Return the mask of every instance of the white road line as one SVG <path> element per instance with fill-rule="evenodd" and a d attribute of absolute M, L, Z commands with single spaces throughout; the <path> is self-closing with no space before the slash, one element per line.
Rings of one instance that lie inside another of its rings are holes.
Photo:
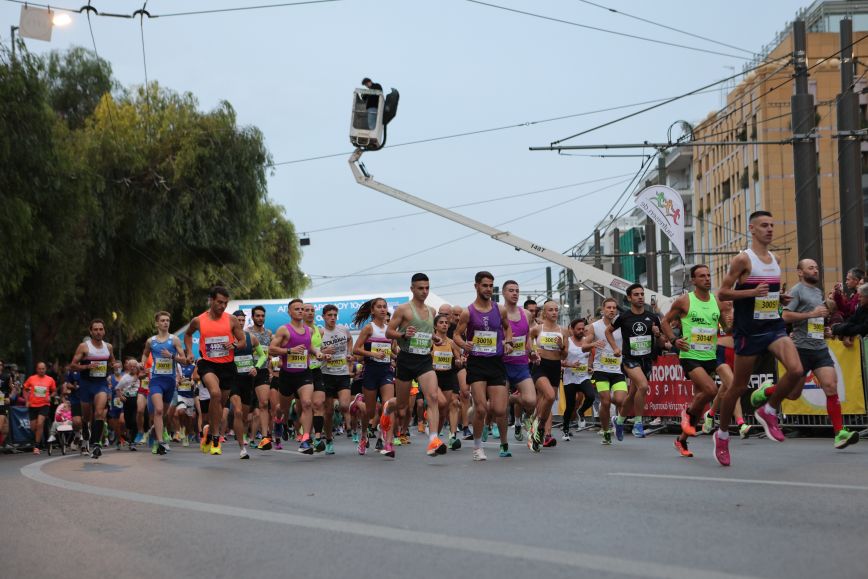
<path fill-rule="evenodd" d="M 756 479 L 747 479 L 716 477 L 686 476 L 679 475 L 614 472 L 615 473 L 607 473 L 611 476 L 660 479 L 683 480 L 705 482 L 716 482 L 750 484 L 776 486 L 785 486 L 815 488 L 843 490 L 868 491 L 868 486 L 845 485 L 837 484 L 813 483 L 790 481 L 779 481 Z"/>
<path fill-rule="evenodd" d="M 695 568 L 641 561 L 631 561 L 620 558 L 489 540 L 402 529 L 378 525 L 251 509 L 166 497 L 155 496 L 122 490 L 92 486 L 65 480 L 44 473 L 41 467 L 64 457 L 58 457 L 32 463 L 21 468 L 22 475 L 37 482 L 67 490 L 99 496 L 203 513 L 222 515 L 299 528 L 362 536 L 368 538 L 452 550 L 560 565 L 582 569 L 641 577 L 650 577 L 662 579 L 695 579 L 699 573 L 705 579 L 757 579 L 752 577 L 732 574 L 705 569 L 699 571 Z"/>

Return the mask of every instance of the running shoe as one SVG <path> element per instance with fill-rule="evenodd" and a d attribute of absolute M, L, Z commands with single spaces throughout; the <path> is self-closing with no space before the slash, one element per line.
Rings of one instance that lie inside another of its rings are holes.
<path fill-rule="evenodd" d="M 181 441 L 183 447 L 189 447 L 190 442 L 189 438 L 190 437 L 184 436 Z"/>
<path fill-rule="evenodd" d="M 834 446 L 837 449 L 842 449 L 855 444 L 859 442 L 859 433 L 849 431 L 845 428 L 842 428 L 835 437 Z"/>
<path fill-rule="evenodd" d="M 624 425 L 618 423 L 616 417 L 612 417 L 611 422 L 614 429 L 615 435 L 618 441 L 623 441 L 624 435 Z"/>
<path fill-rule="evenodd" d="M 543 441 L 543 438 L 538 417 L 534 416 L 531 420 L 530 430 L 528 432 L 528 436 L 532 437 L 535 441 L 537 445 L 541 445 Z"/>
<path fill-rule="evenodd" d="M 401 434 L 399 438 L 400 440 L 400 444 L 403 445 L 410 445 L 411 441 L 409 433 L 405 433 L 407 432 Z"/>
<path fill-rule="evenodd" d="M 464 440 L 471 440 L 473 439 L 473 435 L 468 425 L 463 428 L 462 434 Z"/>
<path fill-rule="evenodd" d="M 320 453 L 326 451 L 326 442 L 322 438 L 316 439 L 313 445 L 313 449 L 315 453 Z"/>
<path fill-rule="evenodd" d="M 751 426 L 745 423 L 743 423 L 739 428 L 739 434 L 741 439 L 746 439 L 748 438 L 750 434 Z"/>
<path fill-rule="evenodd" d="M 380 451 L 381 454 L 385 456 L 390 458 L 394 458 L 395 456 L 395 452 L 394 448 L 392 444 L 387 443 L 386 445 L 385 443 L 383 450 Z"/>
<path fill-rule="evenodd" d="M 384 443 L 382 438 L 378 437 L 376 440 L 375 446 L 375 450 L 379 451 L 383 450 L 384 446 Z"/>
<path fill-rule="evenodd" d="M 644 438 L 646 437 L 643 424 L 640 420 L 634 423 L 632 431 L 633 436 L 637 438 Z"/>
<path fill-rule="evenodd" d="M 501 458 L 512 458 L 512 454 L 509 450 L 509 445 L 505 443 L 500 445 L 500 452 L 496 454 Z"/>
<path fill-rule="evenodd" d="M 357 436 L 358 436 L 356 432 L 350 429 L 346 430 L 346 437 L 351 439 L 355 442 L 357 442 Z"/>
<path fill-rule="evenodd" d="M 314 449 L 308 439 L 303 439 L 298 448 L 298 452 L 303 454 L 310 455 L 314 454 Z"/>
<path fill-rule="evenodd" d="M 682 431 L 684 435 L 689 437 L 696 436 L 696 429 L 693 425 L 691 421 L 691 417 L 685 408 L 681 413 L 680 419 L 680 424 Z M 706 423 L 709 420 L 706 412 Z"/>
<path fill-rule="evenodd" d="M 91 452 L 91 458 L 94 459 L 98 459 L 101 457 L 102 453 L 101 448 L 99 444 L 95 444 Z"/>
<path fill-rule="evenodd" d="M 491 428 L 491 436 L 494 438 L 498 438 L 500 437 L 500 433 L 499 428 L 497 424 L 493 424 Z"/>
<path fill-rule="evenodd" d="M 514 437 L 516 441 L 520 442 L 523 441 L 524 437 L 521 424 L 520 422 L 516 422 L 515 425 Z"/>
<path fill-rule="evenodd" d="M 392 422 L 391 414 L 392 414 L 394 405 L 390 399 L 383 406 L 382 413 L 380 419 L 380 427 L 384 432 L 388 432 Z"/>
<path fill-rule="evenodd" d="M 221 435 L 219 437 L 219 441 L 221 444 L 225 442 L 225 436 Z"/>
<path fill-rule="evenodd" d="M 730 466 L 731 461 L 728 443 L 729 443 L 729 439 L 722 439 L 718 436 L 720 432 L 718 428 L 713 435 L 713 440 L 714 454 L 715 458 L 721 466 Z"/>
<path fill-rule="evenodd" d="M 578 423 L 577 424 L 577 429 L 581 430 L 585 428 L 586 428 L 586 423 L 584 419 L 579 419 Z"/>
<path fill-rule="evenodd" d="M 604 431 L 603 430 L 601 444 L 604 445 L 611 445 L 612 443 L 612 431 L 608 430 Z"/>
<path fill-rule="evenodd" d="M 289 439 L 290 433 L 289 428 L 282 424 L 279 424 L 280 434 L 280 438 L 284 441 L 288 441 Z"/>
<path fill-rule="evenodd" d="M 240 452 L 240 456 L 239 458 L 243 460 L 249 460 L 250 458 L 247 448 L 247 445 L 245 445 L 241 448 Z"/>
<path fill-rule="evenodd" d="M 402 440 L 400 436 L 395 436 L 394 438 L 393 436 L 392 445 L 395 446 L 401 446 L 402 444 Z"/>
<path fill-rule="evenodd" d="M 325 447 L 325 454 L 328 455 L 333 455 L 335 454 L 334 443 L 331 441 L 327 441 Z"/>
<path fill-rule="evenodd" d="M 183 442 L 182 441 L 182 437 L 180 432 L 178 431 L 177 431 L 172 434 L 171 441 L 177 443 Z"/>
<path fill-rule="evenodd" d="M 212 455 L 222 455 L 222 447 L 219 441 L 219 439 L 217 443 L 213 443 L 211 444 L 210 453 Z"/>
<path fill-rule="evenodd" d="M 263 451 L 271 449 L 273 445 L 271 439 L 267 437 L 262 438 L 257 446 L 258 449 Z"/>
<path fill-rule="evenodd" d="M 417 431 L 420 433 L 424 433 L 426 429 L 425 430 L 425 425 L 423 422 L 419 422 L 417 425 Z"/>
<path fill-rule="evenodd" d="M 462 446 L 461 440 L 456 435 L 450 436 L 448 445 L 451 450 L 455 451 L 459 450 Z"/>
<path fill-rule="evenodd" d="M 356 431 L 355 430 L 352 434 L 352 441 L 357 444 L 360 442 L 361 438 L 358 432 Z"/>
<path fill-rule="evenodd" d="M 542 446 L 545 448 L 551 448 L 556 446 L 557 444 L 557 440 L 549 434 L 545 435 L 544 441 Z"/>
<path fill-rule="evenodd" d="M 373 427 L 369 426 L 367 428 L 367 438 L 371 439 L 376 437 Z"/>
<path fill-rule="evenodd" d="M 163 455 L 167 454 L 171 450 L 168 444 L 169 443 L 161 442 L 157 444 L 158 448 L 158 453 L 159 455 Z"/>
<path fill-rule="evenodd" d="M 354 398 L 349 407 L 349 411 L 351 416 L 355 416 L 360 410 L 359 404 L 363 402 L 364 398 L 363 394 L 357 394 Z"/>
<path fill-rule="evenodd" d="M 358 449 L 358 454 L 364 456 L 366 452 L 368 444 L 368 439 L 365 437 L 360 437 L 358 444 L 357 451 Z"/>
<path fill-rule="evenodd" d="M 565 441 L 570 441 L 571 439 L 571 434 L 569 430 L 564 430 L 562 436 L 562 440 Z"/>
<path fill-rule="evenodd" d="M 33 450 L 33 454 L 36 455 L 41 455 L 41 451 L 38 447 L 34 447 Z"/>
<path fill-rule="evenodd" d="M 141 433 L 137 433 L 134 438 L 133 443 L 134 445 L 138 445 L 142 444 L 143 434 Z"/>
<path fill-rule="evenodd" d="M 487 459 L 483 448 L 475 448 L 472 455 L 473 461 L 486 461 Z"/>
<path fill-rule="evenodd" d="M 159 453 L 159 449 L 158 451 L 159 446 L 157 443 L 153 443 L 151 446 L 151 451 L 153 455 L 158 455 Z"/>
<path fill-rule="evenodd" d="M 702 433 L 707 435 L 711 433 L 713 429 L 714 425 L 714 418 L 711 416 L 709 411 L 706 411 L 704 415 L 704 420 L 702 428 Z"/>
<path fill-rule="evenodd" d="M 686 439 L 683 441 L 677 438 L 676 438 L 674 442 L 674 447 L 679 453 L 682 457 L 694 457 L 693 453 L 688 449 L 688 444 Z"/>
<path fill-rule="evenodd" d="M 432 456 L 446 454 L 447 450 L 447 447 L 439 437 L 435 437 L 434 439 L 430 441 L 427 447 L 426 453 L 428 456 Z"/>
<path fill-rule="evenodd" d="M 757 408 L 761 406 L 766 403 L 769 398 L 765 391 L 765 389 L 775 384 L 772 380 L 766 380 L 751 394 L 750 398 L 750 402 L 753 407 Z"/>
<path fill-rule="evenodd" d="M 754 415 L 757 420 L 763 428 L 768 438 L 778 442 L 783 442 L 785 439 L 784 435 L 779 426 L 778 420 L 775 413 L 767 411 L 764 404 L 756 409 Z"/>
<path fill-rule="evenodd" d="M 281 438 L 277 438 L 274 442 L 274 449 L 277 450 L 283 450 Z"/>

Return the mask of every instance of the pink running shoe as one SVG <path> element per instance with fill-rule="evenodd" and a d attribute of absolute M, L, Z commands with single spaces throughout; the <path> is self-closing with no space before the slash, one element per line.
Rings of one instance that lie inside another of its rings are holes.
<path fill-rule="evenodd" d="M 357 394 L 351 403 L 349 407 L 349 411 L 351 416 L 355 416 L 359 411 L 359 404 L 363 401 L 364 397 L 363 394 Z"/>
<path fill-rule="evenodd" d="M 755 410 L 754 416 L 763 428 L 768 438 L 774 441 L 781 442 L 785 441 L 785 436 L 780 428 L 776 414 L 772 412 L 768 412 L 764 405 Z"/>
<path fill-rule="evenodd" d="M 281 441 L 280 437 L 276 437 L 274 441 L 273 448 L 276 450 L 283 450 Z"/>
<path fill-rule="evenodd" d="M 363 435 L 360 437 L 358 447 L 358 455 L 365 456 L 367 447 L 368 446 L 367 437 Z"/>
<path fill-rule="evenodd" d="M 721 466 L 730 466 L 731 462 L 728 444 L 730 439 L 719 439 L 719 430 L 716 430 L 713 436 L 714 456 Z"/>
<path fill-rule="evenodd" d="M 395 453 L 393 445 L 390 441 L 384 444 L 384 449 L 380 453 L 385 456 L 391 458 L 395 458 Z"/>

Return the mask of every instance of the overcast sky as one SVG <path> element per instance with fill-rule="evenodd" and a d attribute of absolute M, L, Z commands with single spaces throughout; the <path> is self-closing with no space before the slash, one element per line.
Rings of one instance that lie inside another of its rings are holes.
<path fill-rule="evenodd" d="M 74 15 L 70 26 L 55 30 L 51 43 L 25 40 L 29 49 L 38 53 L 78 45 L 93 49 L 112 64 L 115 76 L 126 86 L 144 83 L 143 34 L 148 78 L 174 90 L 194 93 L 205 111 L 225 99 L 236 109 L 240 124 L 260 127 L 276 164 L 269 178 L 269 196 L 284 208 L 300 234 L 308 231 L 312 244 L 304 249 L 302 268 L 314 281 L 308 297 L 404 291 L 412 271 L 428 271 L 432 290 L 451 303 L 467 304 L 473 298 L 472 279 L 476 269 L 490 269 L 500 282 L 515 277 L 525 292 L 545 289 L 545 262 L 478 234 L 450 243 L 473 232 L 436 216 L 422 215 L 330 230 L 326 228 L 415 212 L 415 208 L 355 184 L 346 160 L 352 92 L 364 75 L 402 93 L 398 115 L 389 128 L 389 145 L 527 123 L 677 95 L 739 72 L 751 55 L 605 10 L 581 0 L 490 0 L 491 4 L 557 19 L 727 54 L 712 54 L 625 37 L 462 0 L 351 0 L 210 14 L 167 16 L 179 12 L 269 4 L 270 0 L 150 0 L 145 8 L 158 18 L 135 20 L 93 16 L 91 36 L 85 16 Z M 460 211 L 492 226 L 511 221 L 505 228 L 540 245 L 562 251 L 590 234 L 640 166 L 640 158 L 597 158 L 528 151 L 529 146 L 547 144 L 640 108 L 636 107 L 386 149 L 362 157 L 375 179 L 444 206 L 514 196 L 510 199 L 471 206 Z M 807 1 L 783 0 L 751 0 L 657 0 L 653 2 L 595 0 L 598 4 L 751 51 L 759 51 Z M 691 97 L 567 142 L 571 144 L 665 141 L 669 125 L 680 119 L 696 122 L 723 105 L 720 92 Z M 9 26 L 18 24 L 20 5 L 0 0 L 2 41 L 8 42 Z M 143 2 L 92 0 L 98 11 L 132 14 Z M 55 7 L 77 8 L 83 0 L 59 0 Z M 290 162 L 337 153 L 346 154 L 318 160 Z M 551 206 L 548 210 L 521 219 L 524 214 Z"/>

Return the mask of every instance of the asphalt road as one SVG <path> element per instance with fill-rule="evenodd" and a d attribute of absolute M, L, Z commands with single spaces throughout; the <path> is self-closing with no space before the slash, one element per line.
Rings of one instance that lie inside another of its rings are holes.
<path fill-rule="evenodd" d="M 598 434 L 586 431 L 535 456 L 519 443 L 513 443 L 514 458 L 499 460 L 494 442 L 487 443 L 488 462 L 473 463 L 469 446 L 438 458 L 426 458 L 419 436 L 392 461 L 378 455 L 358 456 L 349 440 L 339 439 L 336 456 L 302 456 L 293 451 L 255 451 L 250 461 L 239 461 L 237 447 L 230 440 L 220 458 L 177 447 L 167 457 L 109 449 L 99 461 L 78 457 L 0 456 L 0 491 L 4 503 L 0 526 L 0 577 L 321 577 L 373 578 L 442 577 L 651 577 L 655 578 L 804 577 L 868 577 L 868 552 L 864 526 L 868 513 L 868 441 L 840 452 L 826 439 L 789 440 L 781 444 L 762 439 L 732 440 L 733 466 L 724 470 L 712 459 L 710 437 L 695 439 L 692 460 L 676 456 L 670 435 L 600 446 Z"/>

